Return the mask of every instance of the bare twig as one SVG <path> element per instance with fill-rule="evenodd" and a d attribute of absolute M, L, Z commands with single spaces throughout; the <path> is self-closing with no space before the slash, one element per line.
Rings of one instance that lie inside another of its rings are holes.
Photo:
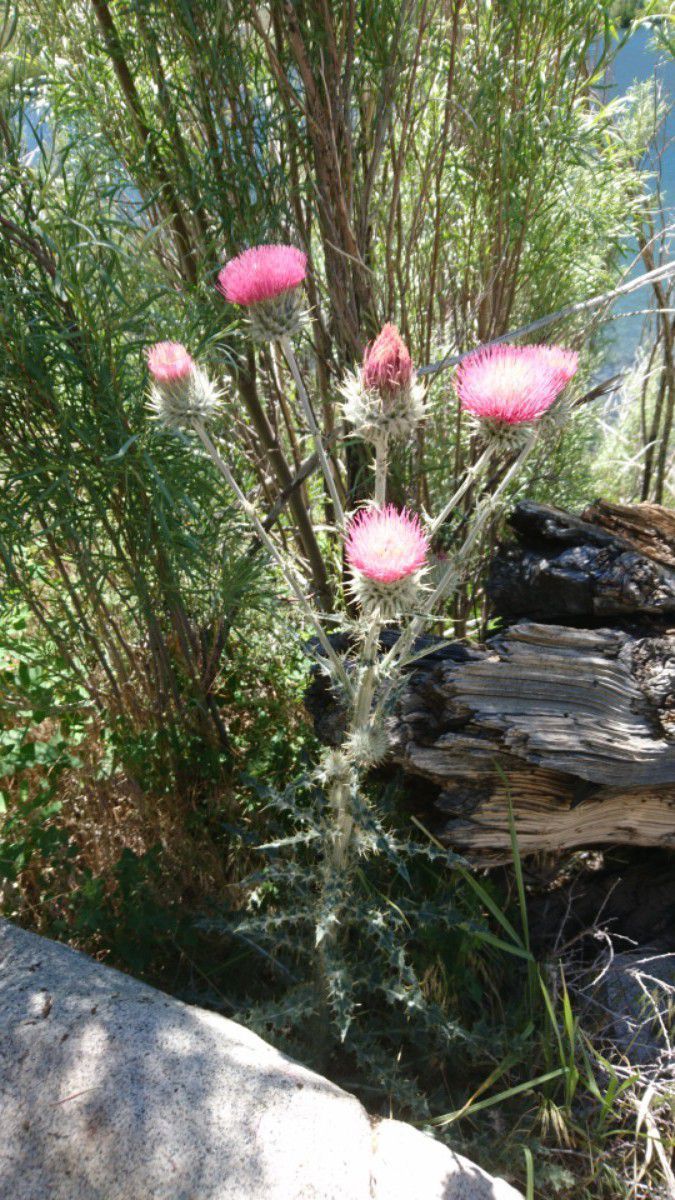
<path fill-rule="evenodd" d="M 509 331 L 483 344 L 491 346 L 523 337 L 558 321 L 583 312 L 593 310 L 623 295 L 627 295 L 644 287 L 671 278 L 675 273 L 675 261 L 671 261 L 616 288 L 600 295 L 568 305 L 528 324 Z M 455 355 L 447 355 L 442 359 L 417 369 L 419 375 L 433 375 L 449 367 L 458 365 L 474 350 Z"/>

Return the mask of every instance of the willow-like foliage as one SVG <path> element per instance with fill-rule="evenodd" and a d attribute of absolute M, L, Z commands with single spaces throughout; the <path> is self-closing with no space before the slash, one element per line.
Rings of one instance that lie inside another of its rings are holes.
<path fill-rule="evenodd" d="M 24 81 L 17 74 L 7 82 L 0 119 L 4 158 L 0 179 L 0 310 L 2 414 L 0 425 L 0 567 L 5 605 L 20 597 L 30 608 L 38 629 L 86 689 L 92 704 L 112 719 L 158 731 L 175 766 L 187 739 L 194 736 L 217 748 L 227 747 L 227 735 L 214 693 L 229 634 L 252 595 L 256 561 L 242 548 L 239 520 L 218 501 L 211 481 L 176 436 L 152 437 L 144 411 L 146 388 L 143 348 L 159 302 L 178 324 L 184 320 L 152 253 L 152 242 L 137 201 L 117 180 L 104 181 L 82 148 L 40 125 L 36 110 L 25 105 L 25 63 L 23 59 Z"/>
<path fill-rule="evenodd" d="M 45 102 L 82 137 L 106 145 L 121 177 L 140 194 L 147 220 L 162 230 L 154 245 L 168 275 L 183 288 L 204 291 L 223 257 L 255 242 L 291 237 L 311 256 L 314 357 L 329 426 L 335 417 L 334 377 L 357 358 L 384 320 L 397 320 L 419 363 L 452 346 L 462 349 L 600 288 L 617 271 L 616 252 L 640 204 L 644 186 L 633 155 L 624 146 L 614 104 L 602 102 L 602 82 L 621 39 L 604 0 L 517 0 L 489 6 L 477 0 L 391 0 L 353 5 L 203 0 L 80 0 L 40 0 L 22 9 L 23 26 L 45 65 Z M 256 368 L 233 336 L 245 402 L 251 405 Z"/>

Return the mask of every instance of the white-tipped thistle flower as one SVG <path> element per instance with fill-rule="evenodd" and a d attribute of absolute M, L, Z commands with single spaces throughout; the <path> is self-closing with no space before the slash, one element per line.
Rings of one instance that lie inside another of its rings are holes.
<path fill-rule="evenodd" d="M 507 452 L 520 449 L 533 429 L 546 417 L 547 422 L 554 419 L 555 403 L 577 370 L 578 354 L 558 346 L 518 346 L 500 344 L 476 351 L 461 362 L 455 378 L 455 385 L 462 409 L 473 416 L 480 439 L 494 445 L 497 450 Z M 561 407 L 558 420 L 566 416 L 566 410 Z"/>
<path fill-rule="evenodd" d="M 217 409 L 221 394 L 212 383 L 205 371 L 196 364 L 187 350 L 181 343 L 167 341 L 158 343 L 151 347 L 147 354 L 148 367 L 151 377 L 149 407 L 154 417 L 166 426 L 174 428 L 190 428 L 194 420 L 208 420 Z"/>
<path fill-rule="evenodd" d="M 250 329 L 254 340 L 261 342 L 275 341 L 285 336 L 292 337 L 300 330 L 307 318 L 301 288 L 307 269 L 307 258 L 303 252 L 293 246 L 273 244 L 253 247 L 227 262 L 218 277 L 218 287 L 229 302 L 245 307 L 248 311 Z"/>
<path fill-rule="evenodd" d="M 381 508 L 366 508 L 359 511 L 349 523 L 346 531 L 345 554 L 352 573 L 351 589 L 361 608 L 365 617 L 376 617 L 385 622 L 392 621 L 403 614 L 414 611 L 419 601 L 429 545 L 428 538 L 416 516 L 404 510 L 399 511 L 392 504 Z"/>
<path fill-rule="evenodd" d="M 395 440 L 409 439 L 425 415 L 425 388 L 418 381 L 409 352 L 395 326 L 386 324 L 376 339 L 365 351 L 362 366 L 348 376 L 342 386 L 344 418 L 365 441 L 376 442 L 385 435 Z"/>

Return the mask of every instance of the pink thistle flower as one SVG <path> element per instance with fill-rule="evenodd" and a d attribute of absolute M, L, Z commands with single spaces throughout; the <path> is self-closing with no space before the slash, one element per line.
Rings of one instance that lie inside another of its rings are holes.
<path fill-rule="evenodd" d="M 543 354 L 546 354 L 549 363 L 552 367 L 560 372 L 565 378 L 565 383 L 567 383 L 573 378 L 577 371 L 579 358 L 578 352 L 570 350 L 558 345 L 542 345 L 535 348 Z"/>
<path fill-rule="evenodd" d="M 571 377 L 571 360 L 567 358 L 563 364 L 558 357 L 552 355 L 550 347 L 501 345 L 481 349 L 467 357 L 458 367 L 455 384 L 462 409 L 483 420 L 501 425 L 517 425 L 537 420 L 551 407 Z M 562 354 L 570 353 L 556 348 Z"/>
<path fill-rule="evenodd" d="M 366 388 L 387 391 L 399 390 L 408 387 L 411 383 L 413 375 L 413 366 L 410 354 L 396 326 L 387 323 L 373 343 L 366 348 L 363 359 L 362 374 L 363 383 Z"/>
<path fill-rule="evenodd" d="M 189 353 L 181 343 L 169 341 L 155 343 L 147 352 L 148 368 L 155 382 L 159 384 L 171 384 L 187 379 L 192 373 L 195 367 L 194 361 Z"/>
<path fill-rule="evenodd" d="M 345 548 L 347 561 L 352 569 L 368 579 L 381 584 L 393 584 L 408 578 L 420 570 L 425 565 L 429 542 L 417 516 L 404 509 L 399 511 L 391 504 L 382 509 L 364 508 L 348 523 Z"/>
<path fill-rule="evenodd" d="M 148 367 L 151 377 L 149 407 L 153 416 L 163 424 L 171 428 L 192 428 L 195 419 L 204 420 L 212 416 L 218 405 L 220 394 L 211 382 L 205 371 L 199 367 L 182 343 L 166 341 L 155 344 L 147 352 Z"/>
<path fill-rule="evenodd" d="M 229 261 L 218 275 L 218 285 L 227 300 L 231 303 L 248 306 L 264 303 L 298 287 L 306 277 L 307 259 L 305 253 L 290 245 L 272 244 L 252 247 Z"/>

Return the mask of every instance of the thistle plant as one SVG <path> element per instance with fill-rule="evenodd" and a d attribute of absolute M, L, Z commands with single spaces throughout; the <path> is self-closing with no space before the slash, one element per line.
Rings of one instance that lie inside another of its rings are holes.
<path fill-rule="evenodd" d="M 256 246 L 224 265 L 217 285 L 227 300 L 246 309 L 251 339 L 276 345 L 286 362 L 332 505 L 336 525 L 329 536 L 338 540 L 346 573 L 333 569 L 336 611 L 328 614 L 319 608 L 307 582 L 305 564 L 260 513 L 238 480 L 230 449 L 214 442 L 208 424 L 222 397 L 183 346 L 161 342 L 148 353 L 151 412 L 164 423 L 195 433 L 278 570 L 313 638 L 318 669 L 326 674 L 346 721 L 340 745 L 324 750 L 313 777 L 325 797 L 321 815 L 310 835 L 321 843 L 320 866 L 313 895 L 316 956 L 326 1009 L 341 1010 L 339 1026 L 343 1035 L 352 1019 L 339 946 L 351 921 L 353 882 L 363 859 L 388 847 L 395 859 L 398 849 L 367 797 L 364 782 L 368 771 L 385 761 L 389 750 L 389 727 L 407 669 L 422 655 L 418 639 L 439 616 L 448 597 L 465 581 L 484 530 L 498 515 L 510 485 L 521 472 L 556 408 L 566 415 L 560 398 L 577 368 L 577 355 L 560 347 L 499 345 L 479 349 L 462 360 L 455 381 L 460 407 L 471 415 L 483 448 L 480 457 L 435 516 L 396 509 L 387 496 L 391 443 L 410 441 L 426 415 L 427 397 L 399 331 L 389 323 L 366 349 L 361 366 L 341 383 L 345 427 L 371 449 L 372 499 L 345 513 L 333 443 L 329 454 L 293 345 L 305 322 L 302 287 L 307 267 L 305 255 L 290 245 Z M 470 493 L 473 499 L 457 542 L 432 586 L 429 558 L 434 538 Z M 396 636 L 384 652 L 384 628 L 392 626 Z M 397 994 L 409 997 L 414 989 L 409 975 Z"/>

